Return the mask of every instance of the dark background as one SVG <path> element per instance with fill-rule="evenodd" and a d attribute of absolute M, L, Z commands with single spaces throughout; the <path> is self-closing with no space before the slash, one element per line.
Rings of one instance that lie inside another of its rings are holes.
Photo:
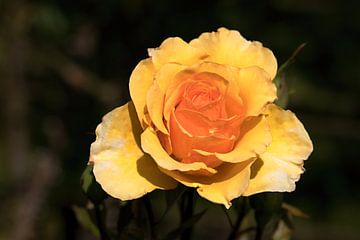
<path fill-rule="evenodd" d="M 289 109 L 293 110 L 305 125 L 314 143 L 314 152 L 305 164 L 307 170 L 297 185 L 296 192 L 285 195 L 286 201 L 297 206 L 310 215 L 310 219 L 298 220 L 294 239 L 359 239 L 360 213 L 360 195 L 358 178 L 360 171 L 359 147 L 360 143 L 360 106 L 359 101 L 360 77 L 360 1 L 308 0 L 236 1 L 232 0 L 214 1 L 195 1 L 97 0 L 39 0 L 29 1 L 0 0 L 0 111 L 0 239 L 86 239 L 90 237 L 77 225 L 71 205 L 84 205 L 86 201 L 79 188 L 79 178 L 88 160 L 89 147 L 95 136 L 93 131 L 105 113 L 129 100 L 128 81 L 132 70 L 139 61 L 147 56 L 147 48 L 159 46 L 163 39 L 172 36 L 179 36 L 188 41 L 199 36 L 201 32 L 214 31 L 221 26 L 238 30 L 249 40 L 258 40 L 273 51 L 278 60 L 279 65 L 289 57 L 294 49 L 304 42 L 308 43 L 286 74 L 290 92 Z M 213 233 L 219 237 L 221 227 Z"/>

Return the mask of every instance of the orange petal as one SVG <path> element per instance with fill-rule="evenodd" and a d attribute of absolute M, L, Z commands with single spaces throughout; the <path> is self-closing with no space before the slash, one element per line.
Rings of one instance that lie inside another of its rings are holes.
<path fill-rule="evenodd" d="M 133 71 L 130 77 L 129 88 L 131 97 L 135 106 L 138 117 L 142 126 L 145 126 L 144 120 L 146 101 L 147 93 L 149 89 L 153 83 L 155 72 L 154 67 L 150 58 L 140 61 Z"/>
<path fill-rule="evenodd" d="M 276 99 L 276 86 L 271 81 L 269 75 L 265 71 L 258 67 L 239 68 L 208 62 L 204 62 L 199 65 L 197 71 L 214 73 L 224 78 L 229 82 L 228 93 L 229 98 L 237 104 L 244 104 L 240 108 L 244 116 L 256 116 L 260 114 L 267 103 L 272 102 Z"/>
<path fill-rule="evenodd" d="M 156 69 L 160 69 L 164 64 L 173 62 L 174 63 L 178 63 L 184 65 L 191 65 L 197 63 L 207 56 L 205 52 L 200 49 L 191 46 L 180 38 L 176 37 L 172 38 L 169 38 L 163 41 L 159 48 L 151 49 L 148 50 L 150 56 L 153 62 Z"/>
<path fill-rule="evenodd" d="M 105 115 L 101 124 L 99 124 L 96 130 L 96 141 L 91 145 L 90 156 L 90 163 L 94 165 L 93 169 L 96 180 L 109 195 L 122 200 L 129 200 L 138 198 L 155 189 L 170 189 L 176 187 L 176 182 L 161 172 L 153 160 L 147 155 L 143 153 L 137 144 L 142 129 L 137 119 L 133 104 L 131 102 L 115 109 L 106 115 Z"/>
<path fill-rule="evenodd" d="M 195 112 L 187 111 L 177 111 L 173 113 L 170 119 L 170 137 L 174 156 L 175 155 L 179 160 L 188 159 L 185 161 L 192 162 L 188 160 L 194 148 L 195 149 L 213 152 L 227 152 L 233 149 L 234 144 L 238 135 L 238 129 L 237 131 L 238 122 L 236 118 L 228 120 L 209 121 L 206 118 Z"/>
<path fill-rule="evenodd" d="M 240 35 L 239 31 L 230 30 L 223 28 L 219 28 L 217 32 L 204 33 L 200 35 L 200 37 L 191 41 L 190 45 L 206 52 L 210 56 L 205 60 L 217 63 L 229 65 L 242 68 L 247 67 L 256 66 L 263 68 L 270 76 L 273 80 L 277 71 L 277 62 L 271 50 L 262 46 L 261 42 L 253 41 L 248 41 Z"/>
<path fill-rule="evenodd" d="M 272 141 L 270 145 L 264 153 L 260 154 L 260 159 L 255 162 L 252 168 L 252 177 L 248 188 L 246 191 L 245 195 L 250 195 L 261 192 L 268 191 L 272 191 L 287 192 L 295 190 L 295 182 L 299 180 L 300 176 L 303 172 L 303 161 L 307 159 L 313 149 L 312 143 L 306 131 L 301 123 L 292 112 L 283 110 L 275 105 L 269 105 L 266 111 L 272 137 Z"/>
<path fill-rule="evenodd" d="M 232 151 L 228 153 L 216 153 L 216 156 L 221 160 L 226 162 L 235 163 L 245 161 L 255 157 L 259 154 L 263 153 L 271 142 L 271 136 L 268 123 L 264 116 L 255 117 L 247 118 L 243 123 L 240 130 L 240 135 L 238 139 L 238 142 Z"/>
<path fill-rule="evenodd" d="M 141 141 L 142 149 L 147 153 L 151 155 L 159 167 L 170 170 L 177 170 L 183 172 L 203 170 L 208 172 L 209 174 L 213 174 L 217 172 L 216 170 L 211 168 L 207 167 L 204 163 L 200 162 L 191 163 L 187 164 L 179 162 L 169 156 L 162 146 L 156 134 L 149 127 L 141 134 Z"/>

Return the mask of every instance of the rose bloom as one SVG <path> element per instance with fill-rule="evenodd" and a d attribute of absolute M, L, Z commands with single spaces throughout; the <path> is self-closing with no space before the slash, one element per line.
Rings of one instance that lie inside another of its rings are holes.
<path fill-rule="evenodd" d="M 273 103 L 277 96 L 275 85 L 272 81 L 277 73 L 277 62 L 272 52 L 259 42 L 246 40 L 236 31 L 220 28 L 217 32 L 205 33 L 188 43 L 177 37 L 166 39 L 159 48 L 149 49 L 149 58 L 140 61 L 131 74 L 129 86 L 132 101 L 107 113 L 96 129 L 96 141 L 91 145 L 90 159 L 96 179 L 110 196 L 123 200 L 129 200 L 138 198 L 156 189 L 173 189 L 179 183 L 196 189 L 199 195 L 213 202 L 223 204 L 229 209 L 232 199 L 267 191 L 286 192 L 295 190 L 295 183 L 304 171 L 303 161 L 307 159 L 313 148 L 309 136 L 301 123 L 292 112 L 283 110 Z"/>

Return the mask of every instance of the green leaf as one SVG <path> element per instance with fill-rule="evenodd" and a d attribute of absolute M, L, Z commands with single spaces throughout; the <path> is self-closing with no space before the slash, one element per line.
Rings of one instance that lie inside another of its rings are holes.
<path fill-rule="evenodd" d="M 180 236 L 183 231 L 191 227 L 200 220 L 205 213 L 206 213 L 207 209 L 206 209 L 202 211 L 201 212 L 194 215 L 186 221 L 181 224 L 180 227 L 179 227 L 172 231 L 168 233 L 164 239 L 165 240 L 171 240 L 175 239 L 179 236 Z"/>
<path fill-rule="evenodd" d="M 275 80 L 274 80 L 277 87 L 277 98 L 275 102 L 275 104 L 283 108 L 287 107 L 289 95 L 286 81 L 285 74 L 281 74 L 277 76 L 276 76 Z"/>
<path fill-rule="evenodd" d="M 165 191 L 166 208 L 164 212 L 156 224 L 160 223 L 166 215 L 172 208 L 184 193 L 186 191 L 186 187 L 179 185 L 178 187 L 172 190 Z"/>
<path fill-rule="evenodd" d="M 89 211 L 85 208 L 80 207 L 76 206 L 72 206 L 74 207 L 72 208 L 75 214 L 77 220 L 85 230 L 86 230 L 98 239 L 100 238 L 100 232 L 98 228 L 91 218 Z"/>
<path fill-rule="evenodd" d="M 133 217 L 133 215 L 130 202 L 122 202 L 124 203 L 119 209 L 119 213 L 117 222 L 117 226 L 118 234 L 121 234 L 124 230 L 127 225 L 129 225 Z"/>
<path fill-rule="evenodd" d="M 288 226 L 282 219 L 277 226 L 275 231 L 272 237 L 272 240 L 290 240 L 293 232 L 294 231 L 290 228 Z"/>
<path fill-rule="evenodd" d="M 255 211 L 255 217 L 257 224 L 257 233 L 256 240 L 266 240 L 271 239 L 279 221 L 281 217 L 282 213 L 282 207 L 283 193 L 277 193 L 269 192 L 267 193 L 263 193 L 257 194 L 251 197 L 250 198 L 250 203 Z"/>
<path fill-rule="evenodd" d="M 288 60 L 283 63 L 279 68 L 276 76 L 274 80 L 274 84 L 276 85 L 277 89 L 277 100 L 275 101 L 276 105 L 277 105 L 284 108 L 287 106 L 288 100 L 288 89 L 286 81 L 286 71 L 289 66 L 293 63 L 296 57 L 299 53 L 306 45 L 306 43 L 302 43 L 301 45 L 297 47 Z"/>
<path fill-rule="evenodd" d="M 90 199 L 94 204 L 98 204 L 100 203 L 108 196 L 102 189 L 99 183 L 96 182 L 95 177 L 93 173 L 93 167 L 90 165 L 88 165 L 83 172 L 81 178 L 80 182 L 82 190 L 89 200 Z"/>
<path fill-rule="evenodd" d="M 291 55 L 279 68 L 277 73 L 278 75 L 283 73 L 289 65 L 291 65 L 294 61 L 296 57 L 300 52 L 306 45 L 308 43 L 303 43 L 299 45 L 294 51 Z"/>

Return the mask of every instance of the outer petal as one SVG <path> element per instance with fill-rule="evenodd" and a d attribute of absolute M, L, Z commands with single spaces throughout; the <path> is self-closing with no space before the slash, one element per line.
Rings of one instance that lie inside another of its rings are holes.
<path fill-rule="evenodd" d="M 239 94 L 243 100 L 246 111 L 246 116 L 257 116 L 262 112 L 264 107 L 267 103 L 272 102 L 276 99 L 276 87 L 271 81 L 268 74 L 260 68 L 256 67 L 251 67 L 247 68 L 239 69 L 238 76 L 236 79 L 239 87 Z"/>
<path fill-rule="evenodd" d="M 242 68 L 252 66 L 258 66 L 262 68 L 274 79 L 277 71 L 277 62 L 271 50 L 262 46 L 261 42 L 253 41 L 248 41 L 240 35 L 239 31 L 229 30 L 225 28 L 220 28 L 217 32 L 205 33 L 201 34 L 199 38 L 195 39 L 190 42 L 191 46 L 198 48 L 206 52 L 209 56 L 207 60 L 218 63 L 230 65 Z"/>
<path fill-rule="evenodd" d="M 148 49 L 149 55 L 152 59 L 154 65 L 157 70 L 161 68 L 164 64 L 172 62 L 177 63 L 184 65 L 191 65 L 197 63 L 203 59 L 208 55 L 202 50 L 191 46 L 180 38 L 178 36 L 173 38 L 169 38 L 165 39 L 159 48 L 152 49 Z"/>
<path fill-rule="evenodd" d="M 242 125 L 240 132 L 240 136 L 238 142 L 233 151 L 226 153 L 216 153 L 217 158 L 223 161 L 228 162 L 235 163 L 248 160 L 255 157 L 259 154 L 263 153 L 271 142 L 271 136 L 269 128 L 268 123 L 264 116 L 260 116 L 258 117 L 248 118 Z"/>
<path fill-rule="evenodd" d="M 147 155 L 143 153 L 137 144 L 139 140 L 141 128 L 137 120 L 133 104 L 130 102 L 112 111 L 104 116 L 102 123 L 97 126 L 96 133 L 97 137 L 95 142 L 91 145 L 90 156 L 90 163 L 94 164 L 94 174 L 97 180 L 105 191 L 112 196 L 124 200 L 129 200 L 138 198 L 155 189 L 168 189 L 176 187 L 176 182 L 161 172 L 153 160 Z"/>
<path fill-rule="evenodd" d="M 252 167 L 252 175 L 249 186 L 244 195 L 250 195 L 261 192 L 268 191 L 272 191 L 287 192 L 295 190 L 295 182 L 299 180 L 300 176 L 303 172 L 303 160 L 307 159 L 313 149 L 312 143 L 306 131 L 301 123 L 292 112 L 283 110 L 275 105 L 269 105 L 267 109 L 269 123 L 273 140 L 266 152 L 260 155 L 260 159 L 255 162 Z"/>
<path fill-rule="evenodd" d="M 149 127 L 141 134 L 141 141 L 142 149 L 147 153 L 151 155 L 159 167 L 169 170 L 178 170 L 184 172 L 191 172 L 200 170 L 204 170 L 210 174 L 213 174 L 217 172 L 216 170 L 211 168 L 207 167 L 204 163 L 200 162 L 189 163 L 187 164 L 179 162 L 169 156 L 162 146 L 156 134 Z"/>
<path fill-rule="evenodd" d="M 183 184 L 190 187 L 197 187 L 197 192 L 203 197 L 213 202 L 217 203 L 224 204 L 227 209 L 232 205 L 230 201 L 242 195 L 246 188 L 248 187 L 250 175 L 250 167 L 253 160 L 247 161 L 235 164 L 224 164 L 219 167 L 219 172 L 213 176 L 209 177 L 197 177 L 186 175 L 177 171 L 171 171 L 164 169 L 161 170 Z"/>
<path fill-rule="evenodd" d="M 168 131 L 163 121 L 164 115 L 163 110 L 164 112 L 164 104 L 165 94 L 167 90 L 169 85 L 174 79 L 177 74 L 185 68 L 185 66 L 178 64 L 172 63 L 168 63 L 163 66 L 156 74 L 154 83 L 148 90 L 146 99 L 147 107 L 151 120 L 157 128 L 164 134 L 168 134 Z"/>
<path fill-rule="evenodd" d="M 130 91 L 131 98 L 135 106 L 138 117 L 143 127 L 144 125 L 144 116 L 146 103 L 147 93 L 153 83 L 154 79 L 155 71 L 153 64 L 150 58 L 140 61 L 133 71 L 130 77 L 129 87 Z"/>

